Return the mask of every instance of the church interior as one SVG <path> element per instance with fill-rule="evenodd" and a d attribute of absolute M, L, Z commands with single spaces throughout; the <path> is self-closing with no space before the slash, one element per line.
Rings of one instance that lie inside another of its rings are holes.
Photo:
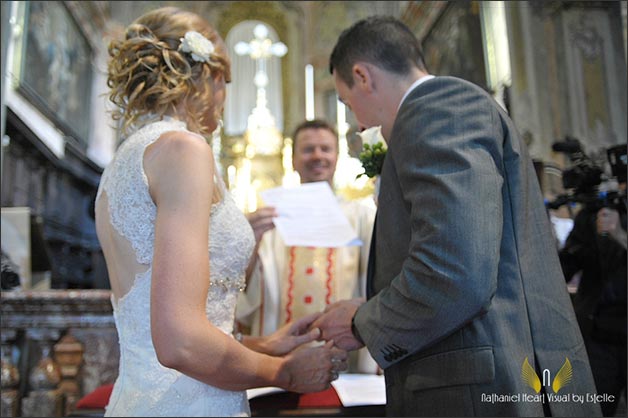
<path fill-rule="evenodd" d="M 212 148 L 221 175 L 243 213 L 252 212 L 264 204 L 259 193 L 272 187 L 298 185 L 299 179 L 291 164 L 292 132 L 301 121 L 321 118 L 335 126 L 339 136 L 339 157 L 333 188 L 346 198 L 373 202 L 375 181 L 364 176 L 358 156 L 363 146 L 356 119 L 338 99 L 329 70 L 330 52 L 341 31 L 360 19 L 373 15 L 392 15 L 406 24 L 421 42 L 430 74 L 457 76 L 483 87 L 508 112 L 528 146 L 544 196 L 549 203 L 567 193 L 560 174 L 574 162 L 554 144 L 577 138 L 587 156 L 604 166 L 607 148 L 627 143 L 626 1 L 205 1 L 2 1 L 2 106 L 1 181 L 3 280 L 1 296 L 2 390 L 2 416 L 82 416 L 76 406 L 81 399 L 115 380 L 119 354 L 106 267 L 96 234 L 93 205 L 103 169 L 108 165 L 122 139 L 110 115 L 106 78 L 107 46 L 137 17 L 150 10 L 170 4 L 199 14 L 216 28 L 226 43 L 232 63 L 232 81 L 227 87 L 222 131 L 213 137 Z M 558 229 L 575 217 L 573 206 L 560 204 L 550 208 Z M 5 253 L 18 276 L 5 287 Z M 60 371 L 55 379 L 46 374 L 53 362 Z"/>

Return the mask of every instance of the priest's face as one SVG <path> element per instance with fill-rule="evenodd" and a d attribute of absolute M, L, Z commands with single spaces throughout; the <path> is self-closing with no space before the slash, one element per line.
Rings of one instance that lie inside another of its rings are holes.
<path fill-rule="evenodd" d="M 325 181 L 332 183 L 338 157 L 338 141 L 334 133 L 324 128 L 308 128 L 300 131 L 294 141 L 293 164 L 294 169 L 298 172 L 302 183 Z"/>

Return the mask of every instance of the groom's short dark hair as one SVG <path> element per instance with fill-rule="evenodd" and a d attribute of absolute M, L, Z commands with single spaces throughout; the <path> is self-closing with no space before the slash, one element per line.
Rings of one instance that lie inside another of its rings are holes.
<path fill-rule="evenodd" d="M 418 40 L 409 28 L 400 21 L 392 17 L 378 16 L 373 16 L 359 21 L 341 33 L 331 55 L 329 69 L 331 74 L 335 71 L 342 81 L 349 87 L 353 87 L 352 66 L 359 61 L 368 62 L 395 74 L 406 75 L 415 67 L 426 72 L 422 49 Z"/>

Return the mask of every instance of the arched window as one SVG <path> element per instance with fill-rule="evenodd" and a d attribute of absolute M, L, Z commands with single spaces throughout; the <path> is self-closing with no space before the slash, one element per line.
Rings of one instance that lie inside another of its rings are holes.
<path fill-rule="evenodd" d="M 256 68 L 255 61 L 248 55 L 241 56 L 236 54 L 234 48 L 237 43 L 242 41 L 247 43 L 254 39 L 254 27 L 262 23 L 268 30 L 268 38 L 274 43 L 279 41 L 276 31 L 266 23 L 254 20 L 248 20 L 239 23 L 230 30 L 225 40 L 232 62 L 232 81 L 227 86 L 227 97 L 225 106 L 224 125 L 225 135 L 241 135 L 247 130 L 247 119 L 256 104 L 256 95 L 257 91 L 254 81 Z M 267 106 L 275 120 L 278 131 L 283 132 L 282 82 L 280 58 L 273 56 L 267 60 L 266 70 L 269 82 L 266 88 Z"/>

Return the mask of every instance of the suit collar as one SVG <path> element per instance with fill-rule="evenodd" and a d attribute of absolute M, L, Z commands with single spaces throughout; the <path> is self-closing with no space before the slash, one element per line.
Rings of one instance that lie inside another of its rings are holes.
<path fill-rule="evenodd" d="M 416 80 L 408 89 L 405 93 L 400 102 L 397 108 L 397 110 L 399 110 L 404 101 L 411 92 L 421 84 L 424 82 L 434 78 L 436 76 L 432 75 L 426 75 Z"/>

